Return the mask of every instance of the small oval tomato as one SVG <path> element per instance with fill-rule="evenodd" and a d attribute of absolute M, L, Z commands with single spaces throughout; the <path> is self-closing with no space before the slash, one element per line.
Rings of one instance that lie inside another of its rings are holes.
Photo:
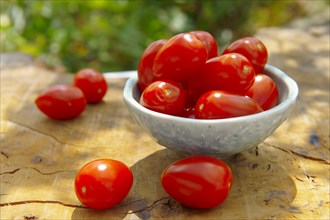
<path fill-rule="evenodd" d="M 278 90 L 275 83 L 269 76 L 262 74 L 258 74 L 255 78 L 254 84 L 251 87 L 246 94 L 248 96 L 256 101 L 260 106 L 263 110 L 267 110 L 277 105 L 278 103 L 279 95 Z"/>
<path fill-rule="evenodd" d="M 207 61 L 200 71 L 200 73 L 189 80 L 188 91 L 194 103 L 196 102 L 201 95 L 209 91 L 214 90 L 224 90 L 243 94 L 250 88 L 254 81 L 255 73 L 252 64 L 245 57 L 240 54 L 235 53 L 231 53 L 216 57 L 215 57 Z"/>
<path fill-rule="evenodd" d="M 215 207 L 222 203 L 228 197 L 232 184 L 232 173 L 228 165 L 224 162 L 215 158 L 207 156 L 195 156 L 191 157 L 188 157 L 173 163 L 164 170 L 161 176 L 161 183 L 166 192 L 174 199 L 187 206 L 194 208 L 206 209 Z"/>
<path fill-rule="evenodd" d="M 253 114 L 263 111 L 259 105 L 252 99 L 248 97 L 235 94 L 223 91 L 210 91 L 201 96 L 197 102 L 195 108 L 195 115 L 197 119 L 219 119 L 235 117 Z"/>
<path fill-rule="evenodd" d="M 153 66 L 153 73 L 155 77 L 161 80 L 171 80 L 179 82 L 185 85 L 190 77 L 197 73 L 204 64 L 207 58 L 207 53 L 206 49 L 204 45 L 194 34 L 188 33 L 181 33 L 169 39 L 166 43 L 158 52 L 155 58 Z"/>
<path fill-rule="evenodd" d="M 84 95 L 82 91 L 78 88 L 73 86 L 67 85 L 54 85 L 44 91 L 39 95 L 35 101 L 36 106 L 47 116 L 53 119 L 63 120 L 75 118 L 83 112 L 86 106 L 86 100 Z"/>
<path fill-rule="evenodd" d="M 141 92 L 150 84 L 155 81 L 156 81 L 156 79 L 153 74 L 153 63 L 156 56 L 159 50 L 167 41 L 166 39 L 161 39 L 151 43 L 144 51 L 140 58 L 138 66 L 138 72 L 137 70 L 138 76 L 138 84 L 137 84 L 140 91 Z"/>
<path fill-rule="evenodd" d="M 75 180 L 74 184 L 75 188 L 75 192 L 79 200 L 85 205 L 91 208 L 96 209 L 105 209 L 110 208 L 118 204 L 126 197 L 130 190 L 132 186 L 133 182 L 133 175 L 130 169 L 123 163 L 119 161 L 111 159 L 99 159 L 90 162 L 83 166 L 77 174 Z"/>
<path fill-rule="evenodd" d="M 223 52 L 223 54 L 232 53 L 238 53 L 244 55 L 252 64 L 255 70 L 256 74 L 261 73 L 263 72 L 265 64 L 267 63 L 268 57 L 268 52 L 266 47 L 261 40 L 258 39 L 254 37 L 245 37 L 237 40 L 232 43 L 228 46 L 227 46 Z"/>
<path fill-rule="evenodd" d="M 182 113 L 187 101 L 187 92 L 179 83 L 172 81 L 166 80 L 168 81 L 156 81 L 149 85 L 143 92 L 140 98 L 140 104 L 145 107 L 151 110 L 171 115 L 179 115 Z"/>
<path fill-rule="evenodd" d="M 207 51 L 207 59 L 208 59 L 219 56 L 218 55 L 218 45 L 216 40 L 213 35 L 208 32 L 199 30 L 194 30 L 196 31 L 191 31 L 190 33 L 194 34 L 204 45 Z"/>
<path fill-rule="evenodd" d="M 103 75 L 99 72 L 93 69 L 83 69 L 78 72 L 74 75 L 73 85 L 81 89 L 85 96 L 88 103 L 97 103 L 101 101 L 106 93 L 108 88 L 106 81 Z"/>

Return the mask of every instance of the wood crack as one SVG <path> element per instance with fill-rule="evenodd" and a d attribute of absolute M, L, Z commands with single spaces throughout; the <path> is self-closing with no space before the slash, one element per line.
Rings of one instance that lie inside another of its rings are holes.
<path fill-rule="evenodd" d="M 329 165 L 330 165 L 330 162 L 324 159 L 319 158 L 306 155 L 302 154 L 292 150 L 289 150 L 279 147 L 276 146 L 268 143 L 266 142 L 262 142 L 266 145 L 280 150 L 284 152 L 293 154 L 297 156 L 302 157 L 306 159 L 315 161 Z"/>
<path fill-rule="evenodd" d="M 87 207 L 80 205 L 71 204 L 58 201 L 50 200 L 25 200 L 23 201 L 19 201 L 3 203 L 0 203 L 0 207 L 11 206 L 19 205 L 30 204 L 36 203 L 37 204 L 57 204 L 68 207 L 75 208 L 83 208 L 87 209 L 89 207 Z"/>
<path fill-rule="evenodd" d="M 16 168 L 18 169 L 14 169 L 14 170 L 1 173 L 0 174 L 1 175 L 10 174 L 14 174 L 20 170 L 22 168 Z"/>
<path fill-rule="evenodd" d="M 51 175 L 59 173 L 68 172 L 76 172 L 73 170 L 59 170 L 51 172 L 44 172 L 39 170 L 39 169 L 32 167 L 21 167 L 23 168 L 18 168 L 11 171 L 7 171 L 7 172 L 0 173 L 0 177 L 2 175 L 10 174 L 14 174 L 22 169 L 32 169 L 39 173 L 43 175 Z"/>
<path fill-rule="evenodd" d="M 56 141 L 56 142 L 60 143 L 64 145 L 69 145 L 77 147 L 83 147 L 83 146 L 71 144 L 71 143 L 69 144 L 63 141 L 62 141 L 55 136 L 54 136 L 50 134 L 44 133 L 31 127 L 24 125 L 14 121 L 8 120 L 6 120 L 14 124 L 24 128 L 31 131 L 47 137 L 49 137 Z"/>
<path fill-rule="evenodd" d="M 151 204 L 147 206 L 140 209 L 134 210 L 132 210 L 124 214 L 132 214 L 139 213 L 145 211 L 150 211 L 162 201 L 165 200 L 167 200 L 171 197 L 165 197 L 161 198 L 155 201 Z M 163 204 L 167 205 L 169 203 L 167 202 L 165 203 L 160 203 Z"/>
<path fill-rule="evenodd" d="M 10 156 L 6 153 L 2 151 L 1 150 L 1 155 L 2 155 L 6 158 L 8 159 L 9 157 Z"/>
<path fill-rule="evenodd" d="M 68 207 L 75 208 L 90 209 L 87 207 L 82 205 L 78 205 L 74 204 L 66 203 L 60 201 L 50 200 L 25 200 L 21 201 L 17 201 L 11 202 L 0 203 L 0 207 L 13 206 L 29 204 L 56 204 Z M 165 200 L 167 200 L 171 197 L 164 197 L 155 201 L 150 205 L 143 208 L 125 213 L 126 214 L 130 214 L 139 213 L 145 211 L 150 211 L 162 201 Z M 166 203 L 162 203 L 160 204 L 168 205 L 168 201 Z M 125 205 L 127 205 L 131 204 L 131 203 L 129 203 Z M 132 203 L 137 202 L 135 201 L 134 201 Z"/>

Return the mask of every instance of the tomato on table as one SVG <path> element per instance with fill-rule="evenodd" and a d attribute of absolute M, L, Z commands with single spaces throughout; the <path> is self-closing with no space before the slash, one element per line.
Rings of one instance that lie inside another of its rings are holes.
<path fill-rule="evenodd" d="M 278 89 L 274 81 L 269 76 L 262 74 L 258 74 L 255 78 L 254 84 L 251 87 L 247 92 L 246 95 L 255 100 L 260 106 L 263 110 L 267 110 L 277 105 L 278 104 L 279 96 Z"/>
<path fill-rule="evenodd" d="M 96 209 L 105 209 L 110 208 L 118 204 L 126 197 L 130 190 L 132 186 L 133 182 L 133 175 L 130 169 L 123 163 L 117 160 L 109 159 L 99 159 L 90 162 L 83 166 L 77 174 L 74 183 L 75 191 L 78 198 L 83 204 L 91 208 Z"/>
<path fill-rule="evenodd" d="M 192 102 L 196 102 L 200 96 L 209 91 L 214 90 L 224 90 L 239 93 L 245 93 L 252 85 L 254 81 L 255 73 L 252 65 L 249 60 L 240 54 L 235 53 L 227 54 L 209 59 L 201 69 L 199 74 L 194 76 L 189 82 L 188 91 L 191 97 Z"/>
<path fill-rule="evenodd" d="M 189 207 L 203 209 L 213 208 L 223 203 L 228 196 L 231 189 L 233 176 L 229 166 L 224 162 L 215 158 L 207 156 L 194 156 L 179 160 L 168 166 L 163 172 L 161 176 L 161 183 L 166 192 L 173 198 L 179 202 Z"/>
<path fill-rule="evenodd" d="M 67 85 L 55 85 L 48 88 L 39 95 L 35 101 L 35 103 L 39 110 L 49 117 L 53 119 L 61 120 L 65 120 L 74 118 L 78 116 L 85 110 L 86 104 L 86 99 L 82 91 L 78 88 L 73 86 Z"/>
<path fill-rule="evenodd" d="M 204 45 L 194 34 L 190 33 L 181 33 L 169 39 L 165 44 L 158 52 L 155 58 L 153 66 L 153 73 L 155 77 L 161 80 L 171 80 L 179 82 L 185 85 L 188 81 L 190 77 L 199 72 L 200 69 L 204 64 L 207 59 L 207 53 L 206 49 Z"/>
<path fill-rule="evenodd" d="M 257 113 L 263 111 L 261 107 L 257 103 L 257 102 L 252 99 L 248 97 L 224 91 L 218 91 L 214 90 L 216 91 L 211 91 L 204 94 L 200 98 L 197 102 L 195 108 L 195 115 L 197 119 L 218 119 L 229 118 L 248 115 Z"/>
<path fill-rule="evenodd" d="M 141 92 L 150 84 L 155 81 L 156 81 L 156 77 L 154 77 L 153 72 L 153 63 L 156 56 L 161 47 L 167 42 L 167 39 L 161 39 L 151 43 L 144 51 L 140 58 L 137 71 L 138 75 L 138 84 L 137 84 L 140 91 Z"/>
<path fill-rule="evenodd" d="M 101 101 L 106 93 L 108 88 L 106 81 L 104 77 L 101 73 L 94 69 L 83 69 L 78 72 L 74 75 L 73 85 L 81 89 L 85 96 L 88 103 L 97 103 Z"/>
<path fill-rule="evenodd" d="M 189 32 L 193 34 L 204 44 L 204 45 L 207 51 L 207 59 L 208 59 L 219 56 L 218 55 L 218 45 L 216 40 L 213 35 L 208 32 L 200 30 L 197 30 Z"/>
<path fill-rule="evenodd" d="M 145 107 L 151 110 L 166 114 L 178 116 L 182 113 L 186 105 L 187 101 L 187 92 L 179 83 L 169 80 L 164 81 L 156 81 L 149 85 L 143 92 L 140 98 L 140 104 Z"/>
<path fill-rule="evenodd" d="M 266 62 L 267 64 L 268 56 L 268 52 L 266 47 L 263 43 L 262 41 L 257 38 L 253 37 L 245 37 L 239 39 L 235 41 L 225 48 L 222 54 L 233 53 L 238 53 L 244 55 L 252 64 L 255 70 L 256 74 L 261 73 L 263 72 Z"/>

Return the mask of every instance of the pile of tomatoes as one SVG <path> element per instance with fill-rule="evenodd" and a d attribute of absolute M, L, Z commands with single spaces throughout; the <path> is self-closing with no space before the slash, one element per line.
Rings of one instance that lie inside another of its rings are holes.
<path fill-rule="evenodd" d="M 200 119 L 217 119 L 235 117 L 252 114 L 267 110 L 277 105 L 278 101 L 278 90 L 273 80 L 263 73 L 268 57 L 268 53 L 265 46 L 259 39 L 252 37 L 241 38 L 226 47 L 220 56 L 218 52 L 218 46 L 216 40 L 210 33 L 203 31 L 193 31 L 191 32 L 178 34 L 167 40 L 163 39 L 151 43 L 145 50 L 140 59 L 138 69 L 138 87 L 141 92 L 140 104 L 147 108 L 159 112 L 176 116 Z M 176 161 L 164 169 L 160 177 L 163 189 L 173 198 L 184 205 L 189 207 L 202 209 L 213 208 L 221 204 L 228 196 L 232 186 L 233 176 L 229 166 L 221 160 L 207 156 L 193 156 Z M 88 163 L 80 169 L 76 176 L 74 183 L 75 191 L 78 198 L 84 205 L 94 209 L 107 209 L 119 204 L 128 194 L 132 188 L 134 176 L 130 168 L 121 161 L 110 159 L 98 159 Z M 64 120 L 76 117 L 84 111 L 87 103 L 97 103 L 102 100 L 108 88 L 103 75 L 94 69 L 83 69 L 75 74 L 72 85 L 56 85 L 47 89 L 37 97 L 35 102 L 37 106 L 44 114 L 53 119 Z"/>
<path fill-rule="evenodd" d="M 229 194 L 232 184 L 232 173 L 228 165 L 224 162 L 216 158 L 205 156 L 194 156 L 185 158 L 175 162 L 164 169 L 163 173 L 160 177 L 162 186 L 167 193 L 174 199 L 188 207 L 204 209 L 216 207 L 226 200 Z M 85 164 L 76 175 L 74 182 L 75 193 L 80 202 L 88 207 L 94 209 L 107 209 L 117 205 L 124 200 L 130 191 L 133 185 L 133 173 L 127 165 L 120 161 L 112 159 L 98 159 Z M 63 84 L 54 85 L 46 89 L 39 95 L 35 101 L 37 106 L 44 114 L 53 119 L 60 120 L 72 119 L 80 115 L 84 110 L 87 103 L 99 103 L 103 98 L 108 89 L 107 84 L 102 74 L 93 69 L 83 69 L 76 73 L 74 77 L 71 85 Z"/>
<path fill-rule="evenodd" d="M 252 114 L 267 110 L 278 104 L 278 90 L 274 81 L 263 72 L 268 56 L 267 48 L 260 40 L 254 37 L 247 37 L 239 39 L 227 46 L 219 56 L 218 51 L 218 45 L 216 39 L 210 33 L 203 31 L 193 31 L 191 32 L 178 34 L 169 39 L 161 39 L 150 44 L 143 53 L 140 59 L 138 69 L 138 87 L 141 92 L 140 104 L 151 110 L 171 115 L 200 119 L 217 119 L 234 117 Z"/>

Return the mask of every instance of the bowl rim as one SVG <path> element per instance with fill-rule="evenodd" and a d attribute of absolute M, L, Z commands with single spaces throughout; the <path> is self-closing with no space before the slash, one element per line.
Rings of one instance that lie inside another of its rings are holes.
<path fill-rule="evenodd" d="M 259 113 L 248 115 L 236 117 L 221 119 L 200 119 L 186 118 L 178 116 L 169 115 L 151 110 L 144 107 L 133 97 L 133 93 L 134 89 L 138 90 L 137 85 L 138 77 L 136 73 L 126 81 L 123 93 L 123 97 L 125 102 L 130 103 L 133 107 L 142 112 L 146 114 L 166 120 L 173 120 L 178 121 L 184 123 L 191 123 L 210 124 L 229 123 L 247 121 L 254 121 L 272 114 L 277 112 L 281 112 L 285 110 L 291 104 L 295 102 L 299 91 L 297 83 L 290 77 L 288 75 L 278 68 L 266 63 L 264 73 L 267 75 L 271 74 L 276 76 L 283 81 L 288 89 L 288 93 L 287 98 L 280 103 L 274 107 L 265 111 Z"/>

